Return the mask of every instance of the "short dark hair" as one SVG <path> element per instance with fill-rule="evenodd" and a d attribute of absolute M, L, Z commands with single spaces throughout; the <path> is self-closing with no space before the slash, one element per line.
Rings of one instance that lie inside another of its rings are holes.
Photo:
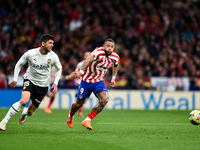
<path fill-rule="evenodd" d="M 109 42 L 113 42 L 115 44 L 114 40 L 110 38 L 107 38 L 104 43 Z"/>
<path fill-rule="evenodd" d="M 40 39 L 40 44 L 42 44 L 42 42 L 46 42 L 45 43 L 49 40 L 53 40 L 53 42 L 55 38 L 53 38 L 55 37 L 48 34 L 43 34 Z"/>

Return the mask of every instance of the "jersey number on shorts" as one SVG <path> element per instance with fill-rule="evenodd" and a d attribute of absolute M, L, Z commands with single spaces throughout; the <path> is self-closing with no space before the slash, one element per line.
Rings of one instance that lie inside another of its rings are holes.
<path fill-rule="evenodd" d="M 26 89 L 27 85 L 28 87 L 30 83 L 30 81 L 26 81 L 25 80 L 23 89 Z"/>
<path fill-rule="evenodd" d="M 31 81 L 25 81 L 24 84 L 24 86 L 29 86 L 30 82 Z"/>
<path fill-rule="evenodd" d="M 80 94 L 83 94 L 84 90 L 84 88 L 81 88 L 80 90 Z"/>

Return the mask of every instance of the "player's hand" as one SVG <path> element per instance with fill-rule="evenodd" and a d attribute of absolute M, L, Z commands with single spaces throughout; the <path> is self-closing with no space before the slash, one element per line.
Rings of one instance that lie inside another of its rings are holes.
<path fill-rule="evenodd" d="M 116 81 L 115 83 L 115 79 L 112 79 L 110 85 L 111 87 L 115 87 Z"/>
<path fill-rule="evenodd" d="M 56 84 L 53 84 L 51 88 L 53 89 L 52 93 L 55 94 L 56 94 L 58 89 Z"/>
<path fill-rule="evenodd" d="M 76 72 L 72 72 L 70 75 L 71 78 L 75 79 L 76 77 Z"/>
<path fill-rule="evenodd" d="M 77 72 L 76 74 L 76 78 L 80 78 L 82 75 L 82 73 L 81 72 Z"/>
<path fill-rule="evenodd" d="M 11 88 L 11 89 L 15 88 L 15 87 L 17 83 L 16 81 L 11 81 L 9 85 Z"/>
<path fill-rule="evenodd" d="M 76 79 L 77 77 L 77 72 L 73 71 L 75 72 L 73 72 L 69 75 L 71 75 L 71 78 Z"/>

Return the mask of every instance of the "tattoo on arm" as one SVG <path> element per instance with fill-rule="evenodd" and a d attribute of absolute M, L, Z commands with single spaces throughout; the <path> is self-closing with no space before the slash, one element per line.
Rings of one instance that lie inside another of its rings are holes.
<path fill-rule="evenodd" d="M 94 61 L 93 56 L 92 55 L 88 55 L 90 56 L 86 58 L 80 69 L 84 71 L 89 64 Z"/>

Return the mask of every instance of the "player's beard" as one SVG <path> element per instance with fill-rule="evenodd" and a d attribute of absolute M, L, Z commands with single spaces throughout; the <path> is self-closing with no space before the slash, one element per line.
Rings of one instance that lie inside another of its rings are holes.
<path fill-rule="evenodd" d="M 49 51 L 47 47 L 45 46 L 44 48 L 46 53 L 48 53 L 52 50 Z"/>
<path fill-rule="evenodd" d="M 112 51 L 110 54 L 105 50 L 104 50 L 107 57 L 108 56 L 112 54 Z"/>

